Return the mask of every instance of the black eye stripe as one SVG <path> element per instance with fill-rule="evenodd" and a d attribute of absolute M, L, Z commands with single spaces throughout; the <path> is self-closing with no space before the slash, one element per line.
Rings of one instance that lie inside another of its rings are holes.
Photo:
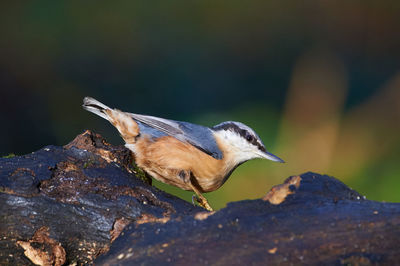
<path fill-rule="evenodd" d="M 266 150 L 263 145 L 263 144 L 260 143 L 257 136 L 255 136 L 247 130 L 245 129 L 240 128 L 239 126 L 234 123 L 230 122 L 226 122 L 219 125 L 213 127 L 214 130 L 231 130 L 235 132 L 244 138 L 253 145 L 257 146 L 259 150 L 264 151 L 265 153 Z"/>
<path fill-rule="evenodd" d="M 266 150 L 264 146 L 258 143 L 257 145 L 259 149 L 260 150 L 264 152 L 266 152 Z"/>

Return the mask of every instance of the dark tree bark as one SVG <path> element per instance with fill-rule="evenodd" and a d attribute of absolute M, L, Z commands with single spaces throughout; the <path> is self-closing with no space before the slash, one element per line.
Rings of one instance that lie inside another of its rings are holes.
<path fill-rule="evenodd" d="M 272 188 L 263 199 L 236 202 L 217 212 L 208 212 L 150 186 L 145 176 L 133 167 L 131 153 L 123 147 L 116 147 L 107 143 L 98 135 L 86 131 L 65 147 L 49 146 L 28 155 L 0 159 L 0 265 L 23 265 L 38 264 L 42 265 L 85 264 L 94 262 L 98 265 L 147 265 L 170 264 L 178 265 L 201 264 L 235 265 L 252 264 L 290 265 L 307 264 L 347 264 L 362 265 L 385 264 L 390 265 L 399 264 L 400 230 L 400 204 L 370 201 L 332 177 L 310 173 L 288 178 L 284 184 Z"/>

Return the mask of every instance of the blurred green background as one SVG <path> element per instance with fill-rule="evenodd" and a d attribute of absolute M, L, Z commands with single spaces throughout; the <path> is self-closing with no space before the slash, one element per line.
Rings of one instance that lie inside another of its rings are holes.
<path fill-rule="evenodd" d="M 203 124 L 210 126 L 226 120 L 236 120 L 246 123 L 257 131 L 270 151 L 286 160 L 286 165 L 256 159 L 240 166 L 222 188 L 206 195 L 212 206 L 219 208 L 232 201 L 262 197 L 273 185 L 283 182 L 286 177 L 312 171 L 333 175 L 372 200 L 400 201 L 400 50 L 399 17 L 400 5 L 395 1 L 139 1 L 113 2 L 89 1 L 8 1 L 1 4 L 0 13 L 0 125 L 0 154 L 5 155 L 10 153 L 25 154 L 50 144 L 63 146 L 85 129 L 93 129 L 115 145 L 122 142 L 115 129 L 105 121 L 83 110 L 81 104 L 83 96 L 91 96 L 122 110 Z M 192 193 L 156 183 L 163 189 L 190 200 Z"/>

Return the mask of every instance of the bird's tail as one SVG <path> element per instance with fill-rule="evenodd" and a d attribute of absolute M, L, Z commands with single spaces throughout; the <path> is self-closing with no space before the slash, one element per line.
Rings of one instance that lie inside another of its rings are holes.
<path fill-rule="evenodd" d="M 140 133 L 139 127 L 130 114 L 121 111 L 116 109 L 112 109 L 91 97 L 85 97 L 83 101 L 83 107 L 84 109 L 93 113 L 107 120 L 116 127 L 125 141 L 127 145 L 130 144 L 135 144 L 136 138 Z"/>
<path fill-rule="evenodd" d="M 107 120 L 111 120 L 110 119 L 109 115 L 104 111 L 109 110 L 111 110 L 112 109 L 93 98 L 89 97 L 85 97 L 83 100 L 83 105 L 82 105 L 84 109 L 97 115 Z"/>

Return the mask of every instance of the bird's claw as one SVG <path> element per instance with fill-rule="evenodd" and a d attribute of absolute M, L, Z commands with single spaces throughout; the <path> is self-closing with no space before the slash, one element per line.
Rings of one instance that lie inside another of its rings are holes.
<path fill-rule="evenodd" d="M 192 197 L 192 204 L 195 205 L 195 200 L 198 204 L 199 205 L 209 211 L 213 211 L 212 207 L 209 204 L 206 198 L 202 197 L 199 197 L 195 194 L 193 194 Z"/>

